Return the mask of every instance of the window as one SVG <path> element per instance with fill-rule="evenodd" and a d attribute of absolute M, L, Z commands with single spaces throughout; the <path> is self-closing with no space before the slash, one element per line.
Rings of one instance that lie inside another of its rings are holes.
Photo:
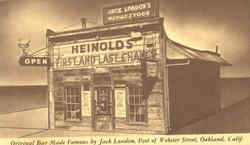
<path fill-rule="evenodd" d="M 129 87 L 129 121 L 132 123 L 143 123 L 147 122 L 147 100 L 143 95 L 143 91 L 142 87 Z"/>
<path fill-rule="evenodd" d="M 81 118 L 81 91 L 80 86 L 72 86 L 70 87 L 66 87 L 65 90 L 66 106 L 66 111 L 65 116 L 66 114 L 65 119 L 68 121 L 79 121 Z"/>

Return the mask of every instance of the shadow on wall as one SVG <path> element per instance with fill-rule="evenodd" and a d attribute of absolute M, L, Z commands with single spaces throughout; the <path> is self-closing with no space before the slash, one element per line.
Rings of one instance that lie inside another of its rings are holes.
<path fill-rule="evenodd" d="M 38 108 L 47 107 L 47 86 L 2 86 L 4 87 L 0 87 L 0 114 L 13 112 L 26 110 Z"/>

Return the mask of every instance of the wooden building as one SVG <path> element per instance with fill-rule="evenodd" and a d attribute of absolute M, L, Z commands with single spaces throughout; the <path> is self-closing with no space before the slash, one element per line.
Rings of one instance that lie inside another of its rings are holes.
<path fill-rule="evenodd" d="M 78 30 L 59 32 L 47 31 L 47 46 L 49 50 L 49 55 L 51 59 L 51 66 L 48 71 L 49 89 L 49 124 L 51 129 L 56 128 L 61 128 L 82 130 L 89 131 L 108 131 L 161 134 L 168 134 L 174 129 L 182 127 L 186 124 L 219 110 L 218 82 L 219 76 L 219 66 L 227 63 L 216 53 L 205 51 L 200 51 L 183 46 L 168 39 L 163 25 L 164 19 L 158 16 L 157 12 L 152 16 L 144 17 L 143 12 L 139 11 L 144 18 L 127 21 L 123 20 L 124 17 L 113 17 L 105 19 L 103 26 L 89 28 L 85 28 L 85 23 L 83 23 L 84 28 Z M 152 7 L 157 8 L 157 4 L 151 3 L 153 0 L 145 0 L 140 3 Z M 151 11 L 145 11 L 145 15 L 152 12 Z M 110 8 L 105 11 L 109 12 Z M 157 11 L 155 8 L 153 12 Z"/>

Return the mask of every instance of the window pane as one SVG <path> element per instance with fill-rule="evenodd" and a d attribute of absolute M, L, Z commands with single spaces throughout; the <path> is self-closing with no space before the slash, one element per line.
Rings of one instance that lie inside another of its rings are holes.
<path fill-rule="evenodd" d="M 132 96 L 129 98 L 131 106 L 133 103 L 134 105 L 134 98 Z"/>
<path fill-rule="evenodd" d="M 134 115 L 135 110 L 134 106 L 131 105 L 130 110 L 132 115 L 133 113 Z"/>
<path fill-rule="evenodd" d="M 135 97 L 135 104 L 137 104 L 138 106 L 139 102 L 139 97 L 137 97 L 139 96 Z"/>

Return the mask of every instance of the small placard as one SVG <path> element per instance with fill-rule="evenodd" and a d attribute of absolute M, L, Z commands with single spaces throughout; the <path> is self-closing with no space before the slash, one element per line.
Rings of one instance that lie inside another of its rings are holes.
<path fill-rule="evenodd" d="M 124 88 L 115 88 L 114 95 L 115 93 L 115 117 L 121 118 L 125 118 L 126 116 L 126 89 Z"/>
<path fill-rule="evenodd" d="M 91 116 L 91 97 L 90 93 L 91 95 L 90 91 L 82 91 L 81 95 L 82 97 L 82 116 Z"/>

